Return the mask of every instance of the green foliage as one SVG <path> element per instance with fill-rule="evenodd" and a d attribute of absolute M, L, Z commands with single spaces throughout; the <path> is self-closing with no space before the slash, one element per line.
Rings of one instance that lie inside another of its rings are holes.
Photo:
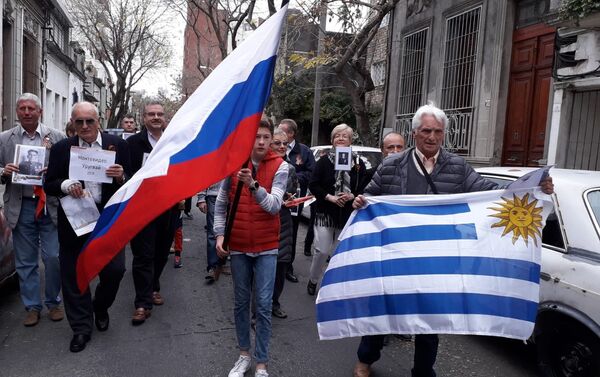
<path fill-rule="evenodd" d="M 310 144 L 312 125 L 314 94 L 314 73 L 305 71 L 276 78 L 273 86 L 269 103 L 266 110 L 267 114 L 275 117 L 277 121 L 286 118 L 294 119 L 299 126 L 299 138 L 302 142 Z M 352 109 L 350 98 L 343 89 L 336 88 L 334 89 L 323 89 L 321 96 L 320 127 L 320 141 L 327 142 L 331 130 L 336 124 L 346 123 L 354 127 L 355 119 Z"/>
<path fill-rule="evenodd" d="M 560 19 L 565 20 L 578 20 L 584 18 L 592 13 L 600 11 L 600 1 L 586 0 L 563 0 L 561 6 L 559 10 L 559 15 Z"/>

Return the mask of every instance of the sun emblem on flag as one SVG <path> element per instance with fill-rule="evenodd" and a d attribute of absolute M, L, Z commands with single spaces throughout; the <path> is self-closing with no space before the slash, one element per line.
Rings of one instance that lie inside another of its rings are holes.
<path fill-rule="evenodd" d="M 535 199 L 529 202 L 529 193 L 520 198 L 515 194 L 513 194 L 513 200 L 502 197 L 503 202 L 495 202 L 502 207 L 500 208 L 489 207 L 487 208 L 499 212 L 488 216 L 500 219 L 501 220 L 491 226 L 492 228 L 505 227 L 502 236 L 512 232 L 512 241 L 514 245 L 520 236 L 527 246 L 530 237 L 537 247 L 537 237 L 541 238 L 540 230 L 542 227 L 542 207 L 535 207 L 539 200 Z"/>

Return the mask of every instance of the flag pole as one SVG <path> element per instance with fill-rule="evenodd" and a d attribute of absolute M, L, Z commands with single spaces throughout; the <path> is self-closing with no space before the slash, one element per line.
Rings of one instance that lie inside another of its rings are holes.
<path fill-rule="evenodd" d="M 240 180 L 238 180 L 235 195 L 232 203 L 227 221 L 224 237 L 223 245 L 223 249 L 228 250 L 229 242 L 233 225 L 235 218 L 236 213 L 244 183 Z M 240 170 L 246 167 L 250 161 L 249 157 L 240 169 Z"/>

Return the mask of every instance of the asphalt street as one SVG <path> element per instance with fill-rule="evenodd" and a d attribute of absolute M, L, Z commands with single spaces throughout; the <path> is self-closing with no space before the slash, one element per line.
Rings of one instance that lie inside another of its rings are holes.
<path fill-rule="evenodd" d="M 184 220 L 184 239 L 183 268 L 174 270 L 171 256 L 162 278 L 162 292 L 166 304 L 155 308 L 149 321 L 135 328 L 130 324 L 134 294 L 131 272 L 131 255 L 128 248 L 127 262 L 128 270 L 121 284 L 117 299 L 110 311 L 110 329 L 103 333 L 95 332 L 83 353 L 72 354 L 68 348 L 72 334 L 66 319 L 56 323 L 51 322 L 43 311 L 41 323 L 30 329 L 21 324 L 25 314 L 15 287 L 5 287 L 0 293 L 0 376 L 201 376 L 226 376 L 237 357 L 233 315 L 233 297 L 231 276 L 223 275 L 215 285 L 205 285 L 204 275 L 206 262 L 204 216 L 194 208 L 194 220 Z M 314 297 L 306 294 L 306 287 L 310 258 L 303 255 L 302 248 L 306 226 L 301 225 L 295 266 L 300 282 L 296 284 L 287 282 L 281 300 L 283 309 L 289 314 L 287 319 L 273 318 L 273 333 L 269 369 L 270 377 L 307 376 L 324 377 L 351 376 L 356 357 L 357 338 L 332 341 L 319 341 L 316 327 Z M 506 376 L 517 377 L 536 376 L 533 351 L 521 342 L 487 337 L 443 335 L 441 339 L 436 369 L 439 376 Z M 384 348 L 382 359 L 373 366 L 373 377 L 410 376 L 414 344 L 391 336 L 389 345 Z"/>

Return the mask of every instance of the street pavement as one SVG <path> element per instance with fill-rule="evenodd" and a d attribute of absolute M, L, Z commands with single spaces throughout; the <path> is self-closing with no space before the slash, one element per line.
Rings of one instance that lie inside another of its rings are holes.
<path fill-rule="evenodd" d="M 223 275 L 215 285 L 207 286 L 204 278 L 206 259 L 205 247 L 204 216 L 194 208 L 194 220 L 184 219 L 184 237 L 183 268 L 174 270 L 171 256 L 160 281 L 165 304 L 155 308 L 145 324 L 134 328 L 130 323 L 134 294 L 131 272 L 131 252 L 127 249 L 127 271 L 122 281 L 116 301 L 110 310 L 110 329 L 105 333 L 94 332 L 91 341 L 83 352 L 72 354 L 68 348 L 72 334 L 66 320 L 56 323 L 50 322 L 44 310 L 40 324 L 30 329 L 21 324 L 25 314 L 16 289 L 6 286 L 0 293 L 0 376 L 132 376 L 226 376 L 238 356 L 233 319 L 233 297 L 231 276 Z M 288 314 L 288 319 L 273 318 L 273 334 L 270 351 L 269 374 L 274 377 L 295 376 L 335 377 L 351 376 L 359 338 L 330 341 L 319 341 L 316 327 L 314 297 L 306 294 L 310 257 L 303 256 L 302 247 L 307 225 L 301 224 L 295 269 L 300 281 L 296 284 L 287 282 L 281 299 L 282 307 Z M 534 352 L 521 342 L 498 338 L 442 335 L 436 368 L 439 376 L 506 376 L 517 377 L 536 376 Z M 373 377 L 397 377 L 410 376 L 414 344 L 391 336 L 389 345 L 384 348 L 381 360 L 373 366 Z"/>

